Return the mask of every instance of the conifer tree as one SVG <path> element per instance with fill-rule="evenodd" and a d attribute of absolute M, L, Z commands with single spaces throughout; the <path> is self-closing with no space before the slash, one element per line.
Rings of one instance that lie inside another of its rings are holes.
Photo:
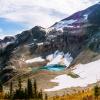
<path fill-rule="evenodd" d="M 32 83 L 30 79 L 28 79 L 27 86 L 27 92 L 28 98 L 33 98 L 33 92 Z"/>
<path fill-rule="evenodd" d="M 45 100 L 48 100 L 48 96 L 49 95 L 45 94 Z"/>
<path fill-rule="evenodd" d="M 43 100 L 43 96 L 42 89 L 39 93 L 38 91 L 38 99 Z"/>
<path fill-rule="evenodd" d="M 3 86 L 1 80 L 0 83 L 0 92 L 3 92 Z"/>
<path fill-rule="evenodd" d="M 20 77 L 18 80 L 18 89 L 15 90 L 17 91 L 15 91 L 13 99 L 24 99 L 25 97 L 25 93 L 23 89 L 22 88 L 22 82 Z"/>
<path fill-rule="evenodd" d="M 100 95 L 100 91 L 98 86 L 96 85 L 94 88 L 94 95 L 97 100 L 99 95 Z"/>
<path fill-rule="evenodd" d="M 38 94 L 37 91 L 37 83 L 35 79 L 34 82 L 34 95 L 36 98 Z"/>
<path fill-rule="evenodd" d="M 1 81 L 0 83 L 0 99 L 4 98 L 3 97 L 3 86 Z"/>
<path fill-rule="evenodd" d="M 25 98 L 28 98 L 28 94 L 27 89 L 26 87 L 24 91 L 25 95 Z"/>

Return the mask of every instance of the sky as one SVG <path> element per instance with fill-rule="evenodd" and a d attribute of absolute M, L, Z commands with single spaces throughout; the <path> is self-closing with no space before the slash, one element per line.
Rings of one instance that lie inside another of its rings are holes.
<path fill-rule="evenodd" d="M 29 29 L 37 25 L 41 26 L 46 28 L 49 27 L 56 22 L 67 17 L 72 14 L 76 12 L 84 9 L 100 1 L 98 0 L 0 0 L 0 38 L 2 38 L 7 35 L 13 35 L 21 32 L 21 31 Z"/>

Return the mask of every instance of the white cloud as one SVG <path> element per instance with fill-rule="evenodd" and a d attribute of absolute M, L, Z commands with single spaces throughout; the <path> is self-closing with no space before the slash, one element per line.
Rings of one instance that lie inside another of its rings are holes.
<path fill-rule="evenodd" d="M 70 15 L 75 12 L 86 8 L 91 5 L 96 3 L 96 2 L 100 0 L 0 0 L 0 17 L 6 18 L 10 20 L 15 21 L 23 22 L 30 25 L 30 26 L 39 25 L 46 27 L 50 26 L 51 25 L 55 22 L 61 20 L 63 18 L 68 17 L 66 16 Z"/>

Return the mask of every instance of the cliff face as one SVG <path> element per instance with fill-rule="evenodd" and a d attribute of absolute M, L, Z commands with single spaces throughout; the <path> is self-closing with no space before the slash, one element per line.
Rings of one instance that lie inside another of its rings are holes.
<path fill-rule="evenodd" d="M 80 53 L 87 49 L 87 48 L 94 52 L 100 53 L 100 5 L 99 3 L 95 5 L 86 9 L 87 10 L 80 11 L 56 23 L 47 29 L 43 28 L 39 26 L 35 26 L 35 27 L 29 30 L 23 32 L 14 36 L 15 37 L 5 37 L 4 40 L 0 40 L 0 61 L 1 75 L 0 77 L 3 81 L 6 76 L 7 76 L 7 80 L 15 74 L 18 70 L 19 66 L 20 66 L 27 69 L 29 67 L 33 67 L 46 65 L 48 61 L 46 58 L 49 55 L 53 53 L 58 50 L 61 51 L 63 51 L 65 53 L 70 53 L 72 58 L 75 59 L 77 58 Z M 24 62 L 28 59 L 35 58 L 37 57 L 41 57 L 46 60 L 42 62 L 35 62 L 35 64 L 27 64 Z M 10 65 L 11 72 L 10 69 L 8 72 L 7 68 L 8 70 Z M 5 71 L 5 72 L 3 75 L 2 72 Z M 9 74 L 9 73 L 13 73 L 14 74 Z"/>

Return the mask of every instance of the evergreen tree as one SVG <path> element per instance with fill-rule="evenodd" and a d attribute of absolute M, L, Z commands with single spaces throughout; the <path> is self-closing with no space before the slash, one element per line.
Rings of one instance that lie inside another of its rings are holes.
<path fill-rule="evenodd" d="M 38 94 L 38 99 L 43 100 L 43 96 L 42 89 Z"/>
<path fill-rule="evenodd" d="M 45 94 L 45 100 L 48 100 L 48 96 L 49 95 Z"/>
<path fill-rule="evenodd" d="M 18 80 L 18 88 L 15 92 L 13 98 L 14 99 L 25 99 L 25 93 L 23 89 L 22 88 L 22 82 L 20 77 Z"/>
<path fill-rule="evenodd" d="M 0 99 L 3 99 L 3 86 L 1 81 L 0 84 Z"/>
<path fill-rule="evenodd" d="M 34 81 L 34 94 L 35 98 L 36 98 L 38 94 L 37 89 L 37 83 L 35 79 Z"/>
<path fill-rule="evenodd" d="M 1 80 L 0 83 L 0 92 L 3 92 L 3 86 Z"/>
<path fill-rule="evenodd" d="M 32 83 L 30 79 L 28 79 L 27 86 L 27 92 L 28 98 L 33 98 L 33 92 Z"/>
<path fill-rule="evenodd" d="M 28 98 L 28 94 L 27 89 L 26 87 L 24 91 L 25 93 L 25 98 Z"/>
<path fill-rule="evenodd" d="M 41 89 L 40 94 L 40 99 L 43 100 L 43 94 Z"/>
<path fill-rule="evenodd" d="M 98 98 L 99 94 L 100 95 L 99 91 L 99 87 L 96 85 L 94 88 L 94 94 L 95 98 L 99 99 Z"/>
<path fill-rule="evenodd" d="M 14 100 L 17 99 L 25 99 L 25 92 L 22 90 L 17 89 L 14 94 L 13 98 Z"/>

